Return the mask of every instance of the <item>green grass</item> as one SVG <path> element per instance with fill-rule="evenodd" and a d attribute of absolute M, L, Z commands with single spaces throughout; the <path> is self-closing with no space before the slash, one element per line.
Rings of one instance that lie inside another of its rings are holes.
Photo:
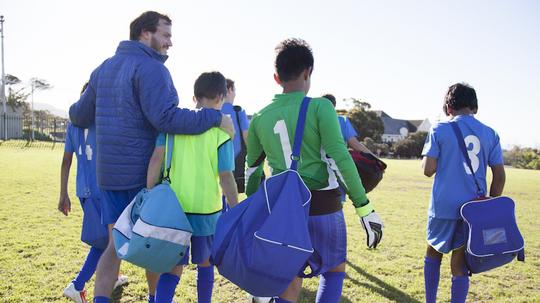
<path fill-rule="evenodd" d="M 74 169 L 70 179 L 70 191 L 74 209 L 69 217 L 65 217 L 56 210 L 59 188 L 59 171 L 62 152 L 61 148 L 25 149 L 0 147 L 0 302 L 67 302 L 61 295 L 63 289 L 77 273 L 85 257 L 88 248 L 80 242 L 81 210 L 74 193 Z M 380 186 L 369 195 L 386 226 L 383 242 L 377 250 L 372 251 L 365 249 L 365 236 L 349 202 L 345 209 L 348 225 L 348 260 L 347 275 L 344 285 L 342 302 L 423 302 L 423 257 L 426 246 L 425 231 L 427 208 L 432 180 L 421 175 L 420 162 L 416 160 L 387 160 L 389 168 Z M 472 277 L 468 302 L 540 302 L 540 176 L 540 172 L 507 168 L 506 194 L 513 197 L 517 203 L 517 213 L 519 224 L 527 244 L 527 263 L 515 262 L 508 266 Z M 130 283 L 113 295 L 117 302 L 143 302 L 146 296 L 146 287 L 143 270 L 124 262 L 121 271 L 130 276 Z M 216 274 L 213 302 L 245 302 L 245 294 Z M 189 266 L 186 271 L 176 292 L 176 301 L 181 302 L 195 302 L 195 285 L 194 266 Z M 449 258 L 444 258 L 441 273 L 441 281 L 438 296 L 441 302 L 449 302 L 450 283 Z M 301 302 L 314 302 L 317 286 L 317 279 L 305 280 Z M 91 298 L 93 286 L 93 279 L 86 285 Z"/>

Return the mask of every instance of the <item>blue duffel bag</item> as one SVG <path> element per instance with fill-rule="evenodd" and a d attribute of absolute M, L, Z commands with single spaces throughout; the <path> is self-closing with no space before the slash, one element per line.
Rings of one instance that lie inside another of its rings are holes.
<path fill-rule="evenodd" d="M 511 262 L 517 257 L 519 261 L 524 261 L 524 240 L 517 226 L 515 215 L 515 205 L 513 200 L 507 197 L 497 197 L 481 200 L 468 202 L 463 205 L 460 210 L 463 221 L 466 238 L 466 243 L 465 258 L 467 267 L 470 273 L 473 274 L 484 272 Z"/>
<path fill-rule="evenodd" d="M 192 232 L 192 228 L 175 194 L 168 183 L 167 178 L 170 167 L 172 141 L 168 139 L 165 176 L 164 181 L 150 190 L 142 189 L 122 213 L 114 226 L 113 233 L 113 238 L 116 251 L 118 257 L 131 263 L 156 273 L 169 272 L 183 257 L 190 242 Z"/>
<path fill-rule="evenodd" d="M 264 297 L 269 297 L 281 294 L 295 277 L 302 271 L 308 259 L 313 253 L 308 227 L 309 207 L 311 199 L 311 193 L 297 172 L 297 163 L 299 158 L 306 114 L 310 99 L 306 97 L 302 103 L 296 129 L 292 155 L 292 161 L 290 169 L 266 179 L 255 193 L 222 215 L 218 220 L 212 253 L 212 262 L 218 269 L 220 274 L 241 288 L 255 296 Z"/>

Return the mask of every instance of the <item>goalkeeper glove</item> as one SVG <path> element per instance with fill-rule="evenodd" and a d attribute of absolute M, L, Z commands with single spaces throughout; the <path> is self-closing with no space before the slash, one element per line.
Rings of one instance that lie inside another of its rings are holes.
<path fill-rule="evenodd" d="M 378 214 L 374 211 L 372 205 L 368 200 L 368 204 L 358 208 L 356 208 L 356 212 L 360 219 L 360 223 L 361 223 L 366 233 L 367 239 L 367 247 L 375 249 L 382 239 L 384 226 Z"/>

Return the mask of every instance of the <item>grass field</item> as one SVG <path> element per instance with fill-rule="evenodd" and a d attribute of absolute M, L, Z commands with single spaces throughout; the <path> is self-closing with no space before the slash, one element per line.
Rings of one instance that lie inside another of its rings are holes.
<path fill-rule="evenodd" d="M 70 179 L 70 190 L 73 207 L 69 217 L 65 217 L 56 210 L 59 188 L 59 174 L 62 151 L 58 146 L 54 150 L 31 148 L 8 148 L 0 146 L 0 302 L 67 302 L 61 295 L 63 289 L 77 273 L 88 250 L 79 240 L 81 224 L 81 210 L 74 193 L 74 169 Z M 420 162 L 416 160 L 387 160 L 388 168 L 385 178 L 377 189 L 369 195 L 386 226 L 383 242 L 376 251 L 365 249 L 365 236 L 349 202 L 345 209 L 348 225 L 348 260 L 347 275 L 344 285 L 342 302 L 423 302 L 423 259 L 426 243 L 424 239 L 427 207 L 432 180 L 421 175 Z M 529 171 L 508 168 L 505 194 L 516 199 L 519 224 L 526 241 L 526 263 L 517 262 L 484 274 L 472 277 L 468 302 L 540 302 L 540 171 Z M 117 302 L 144 302 L 147 294 L 143 270 L 124 262 L 122 272 L 130 276 L 130 283 L 113 294 Z M 217 274 L 214 290 L 214 302 L 246 302 L 245 294 Z M 176 292 L 176 302 L 196 302 L 194 267 L 188 267 Z M 441 302 L 449 302 L 450 284 L 449 259 L 444 258 L 438 297 Z M 305 280 L 301 302 L 314 302 L 318 280 Z M 86 285 L 92 298 L 93 279 Z"/>

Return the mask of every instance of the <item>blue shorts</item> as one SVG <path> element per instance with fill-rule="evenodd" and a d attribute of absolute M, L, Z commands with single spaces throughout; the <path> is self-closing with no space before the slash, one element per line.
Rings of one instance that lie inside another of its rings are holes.
<path fill-rule="evenodd" d="M 210 258 L 212 250 L 213 241 L 215 236 L 211 235 L 209 236 L 191 236 L 191 243 L 190 247 L 188 247 L 186 252 L 184 256 L 177 265 L 187 265 L 189 262 L 189 255 L 188 251 L 191 251 L 191 264 L 199 264 Z"/>
<path fill-rule="evenodd" d="M 143 187 L 133 189 L 127 190 L 114 191 L 110 190 L 102 190 L 102 208 L 101 206 L 102 215 L 101 219 L 103 224 L 114 224 L 117 220 L 123 211 L 129 204 L 137 194 Z"/>
<path fill-rule="evenodd" d="M 452 220 L 454 219 L 441 219 L 429 216 L 427 226 L 427 243 L 439 252 L 446 254 L 465 245 L 465 237 L 463 227 L 463 221 L 460 219 Z"/>
<path fill-rule="evenodd" d="M 341 210 L 330 214 L 309 217 L 308 226 L 314 251 L 311 257 L 309 258 L 306 266 L 310 266 L 313 275 L 323 274 L 346 261 L 347 249 L 347 243 L 346 226 L 343 211 Z"/>

